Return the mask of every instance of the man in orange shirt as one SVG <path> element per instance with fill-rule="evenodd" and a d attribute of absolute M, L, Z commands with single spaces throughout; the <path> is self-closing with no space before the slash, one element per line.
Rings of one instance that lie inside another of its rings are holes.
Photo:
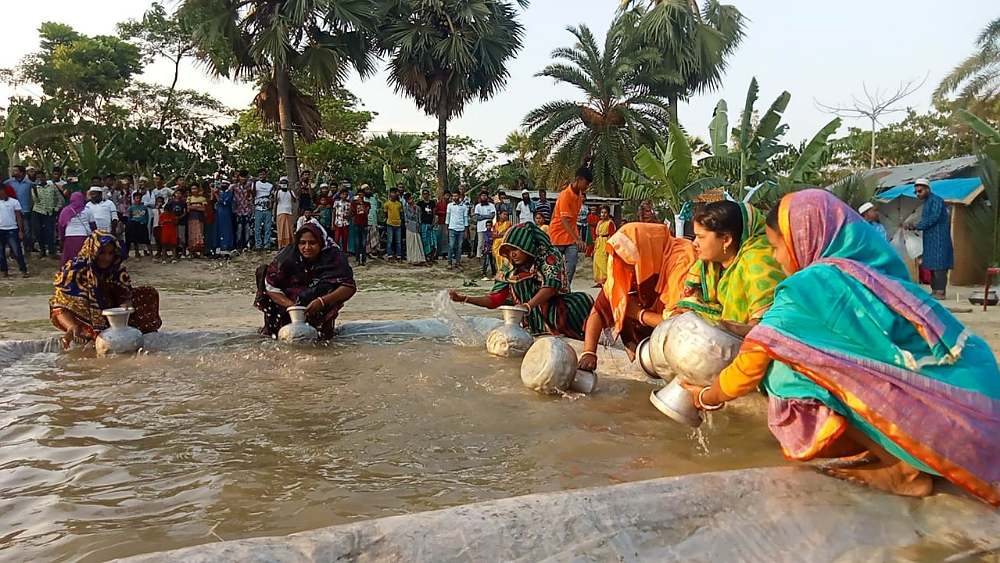
<path fill-rule="evenodd" d="M 585 242 L 581 239 L 576 225 L 578 216 L 584 202 L 586 192 L 593 180 L 593 174 L 590 168 L 585 165 L 577 170 L 574 181 L 560 192 L 551 216 L 549 235 L 551 242 L 565 257 L 567 275 L 571 284 L 574 277 L 578 259 L 578 253 L 584 251 L 586 247 Z"/>

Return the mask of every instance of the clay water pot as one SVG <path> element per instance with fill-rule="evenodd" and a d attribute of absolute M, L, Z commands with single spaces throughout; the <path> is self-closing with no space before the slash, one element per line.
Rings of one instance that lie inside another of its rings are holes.
<path fill-rule="evenodd" d="M 300 306 L 292 306 L 287 309 L 291 322 L 280 329 L 277 336 L 279 341 L 291 343 L 308 343 L 313 342 L 318 339 L 318 331 L 306 322 L 306 307 Z"/>
<path fill-rule="evenodd" d="M 662 413 L 674 420 L 692 427 L 699 427 L 703 420 L 700 413 L 694 405 L 690 394 L 680 385 L 680 378 L 676 378 L 660 390 L 652 392 L 650 396 L 650 402 Z"/>
<path fill-rule="evenodd" d="M 538 338 L 528 350 L 523 359 L 520 372 L 523 384 L 532 390 L 545 394 L 557 394 L 570 388 L 577 371 L 577 358 L 575 350 L 567 343 L 556 337 L 547 336 Z"/>
<path fill-rule="evenodd" d="M 103 310 L 101 314 L 107 318 L 109 326 L 98 335 L 95 341 L 95 346 L 98 356 L 136 353 L 142 346 L 143 338 L 141 331 L 128 325 L 130 315 L 134 309 L 120 307 Z"/>
<path fill-rule="evenodd" d="M 486 337 L 486 348 L 488 353 L 501 357 L 523 357 L 534 342 L 534 338 L 520 325 L 529 310 L 522 306 L 502 306 L 498 308 L 503 312 L 504 324 L 489 332 Z"/>

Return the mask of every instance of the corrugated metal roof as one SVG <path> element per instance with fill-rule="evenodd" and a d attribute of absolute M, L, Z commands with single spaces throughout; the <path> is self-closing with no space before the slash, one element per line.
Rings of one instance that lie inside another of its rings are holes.
<path fill-rule="evenodd" d="M 978 175 L 978 156 L 965 156 L 945 160 L 910 164 L 898 166 L 878 168 L 864 172 L 864 178 L 877 178 L 879 188 L 886 189 L 906 184 L 913 183 L 916 179 L 925 178 L 932 180 L 946 179 L 960 177 L 970 177 Z"/>

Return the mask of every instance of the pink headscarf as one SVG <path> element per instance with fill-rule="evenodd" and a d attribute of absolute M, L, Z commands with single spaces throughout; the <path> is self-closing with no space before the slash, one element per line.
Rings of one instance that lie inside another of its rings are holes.
<path fill-rule="evenodd" d="M 60 213 L 58 220 L 58 232 L 63 236 L 70 221 L 84 211 L 86 203 L 83 192 L 75 192 L 71 194 L 69 203 Z"/>

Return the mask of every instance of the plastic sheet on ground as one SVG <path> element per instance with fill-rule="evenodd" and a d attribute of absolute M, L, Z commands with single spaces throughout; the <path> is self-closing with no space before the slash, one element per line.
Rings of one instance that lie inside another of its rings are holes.
<path fill-rule="evenodd" d="M 133 563 L 184 561 L 194 563 L 232 561 L 255 562 L 414 561 L 728 561 L 793 562 L 935 560 L 990 551 L 1000 534 L 1000 515 L 974 499 L 946 494 L 919 500 L 896 497 L 825 477 L 805 468 L 769 468 L 691 475 L 582 490 L 532 495 L 313 530 L 283 537 L 228 541 L 125 559 Z"/>

